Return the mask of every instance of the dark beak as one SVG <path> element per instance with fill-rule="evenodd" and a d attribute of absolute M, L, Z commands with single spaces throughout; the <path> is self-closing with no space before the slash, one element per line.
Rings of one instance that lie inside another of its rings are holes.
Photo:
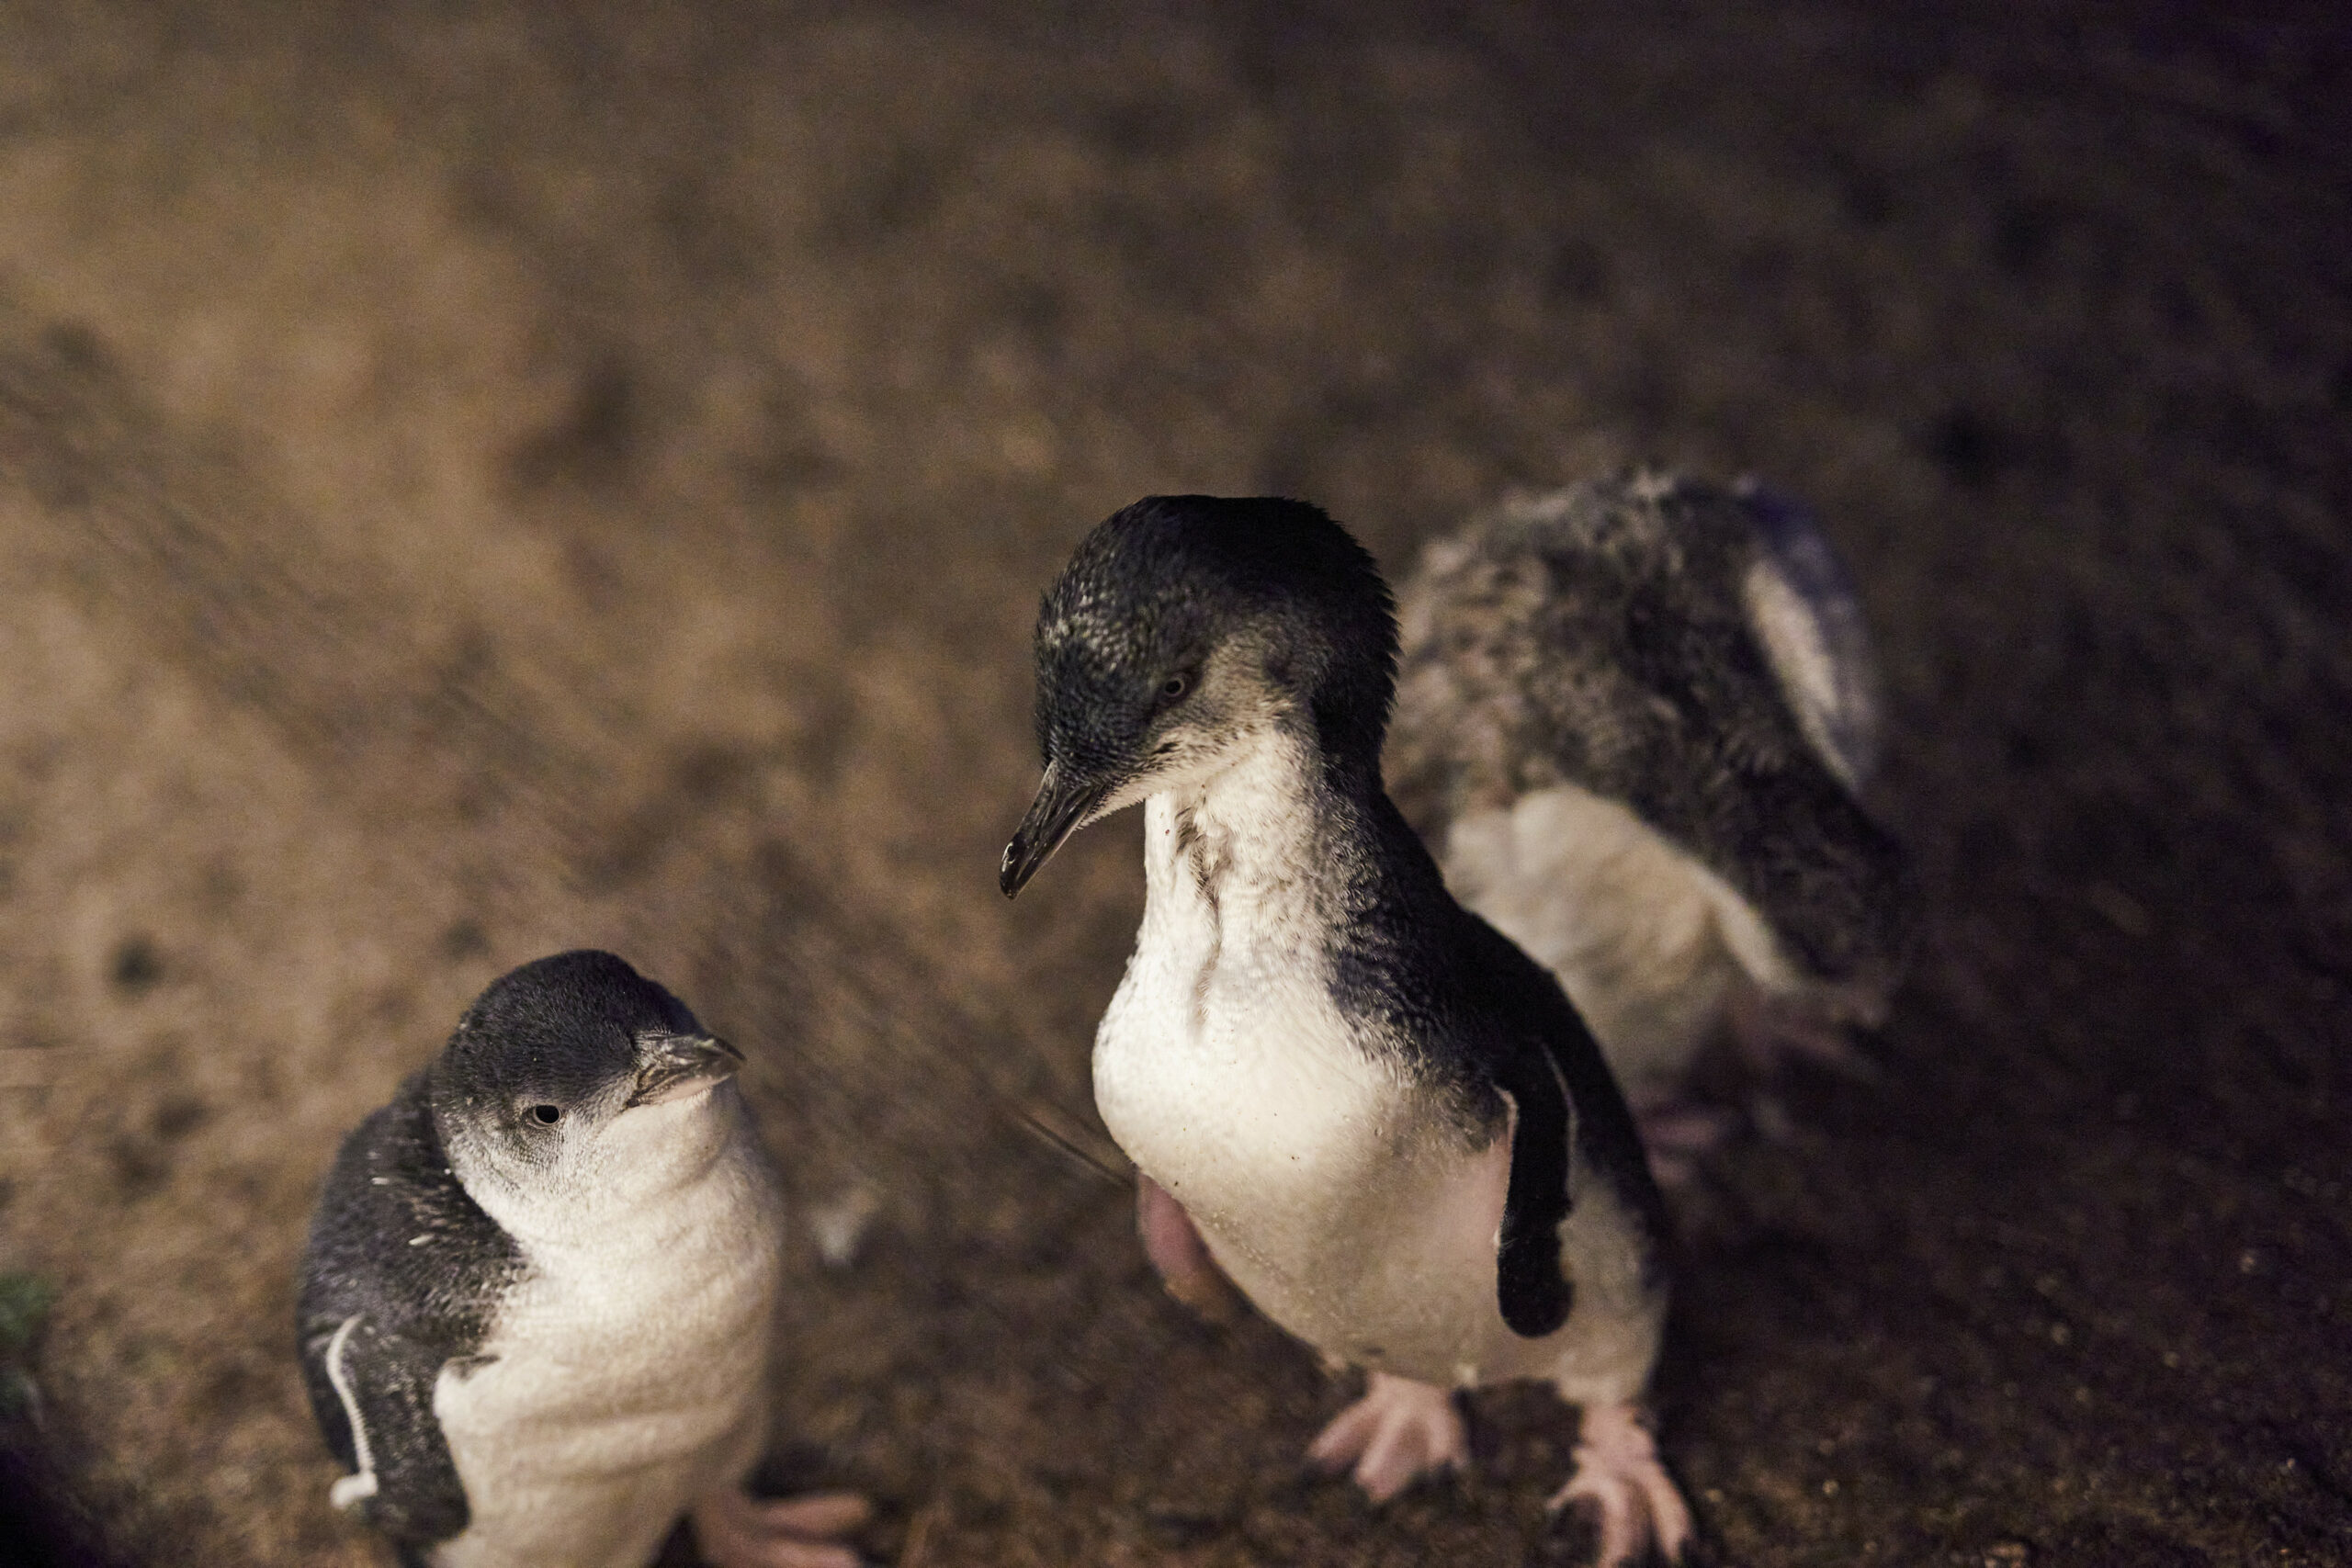
<path fill-rule="evenodd" d="M 725 1041 L 707 1035 L 650 1035 L 640 1038 L 637 1082 L 628 1104 L 631 1107 L 664 1103 L 701 1091 L 734 1075 L 745 1063 L 741 1054 Z"/>
<path fill-rule="evenodd" d="M 1031 807 L 1004 852 L 1000 873 L 1001 887 L 1008 898 L 1015 897 L 1077 827 L 1083 823 L 1112 790 L 1113 784 L 1066 779 L 1058 763 L 1048 763 Z"/>

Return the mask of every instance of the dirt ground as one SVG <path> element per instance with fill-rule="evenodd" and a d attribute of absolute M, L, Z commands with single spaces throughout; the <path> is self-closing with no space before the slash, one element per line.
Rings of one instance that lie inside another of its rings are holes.
<path fill-rule="evenodd" d="M 1298 1450 L 1349 1391 L 1265 1324 L 1204 1327 L 1157 1292 L 1091 1108 L 1086 1054 L 1141 906 L 1133 821 L 1093 830 L 1009 907 L 993 873 L 1034 780 L 1026 640 L 1037 592 L 1085 526 L 1146 491 L 1286 491 L 1326 503 L 1401 573 L 1419 544 L 1502 492 L 1647 458 L 1808 497 L 1850 557 L 1881 643 L 1893 721 L 1883 806 L 1919 854 L 1934 910 L 1869 1081 L 1803 1077 L 1771 1089 L 1684 1203 L 1678 1307 L 1658 1386 L 1664 1444 L 1721 1563 L 2322 1564 L 2352 1550 L 2352 38 L 2340 19 L 2048 4 L 1081 7 L 352 4 L 144 6 L 0 6 L 0 1265 L 55 1292 L 5 1429 L 57 1533 L 122 1563 L 372 1563 L 378 1549 L 334 1512 L 290 1348 L 290 1269 L 331 1150 L 503 967 L 570 944 L 619 949 L 753 1054 L 755 1097 L 808 1217 L 876 1213 L 846 1268 L 798 1227 L 778 1418 L 797 1473 L 871 1489 L 876 1559 L 919 1564 L 1456 1564 L 1581 1561 L 1589 1536 L 1544 1520 L 1574 1426 L 1538 1396 L 1481 1397 L 1479 1471 L 1379 1511 L 1298 1472 Z"/>

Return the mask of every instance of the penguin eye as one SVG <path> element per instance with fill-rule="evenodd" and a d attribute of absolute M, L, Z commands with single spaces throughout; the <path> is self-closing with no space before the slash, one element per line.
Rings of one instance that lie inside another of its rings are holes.
<path fill-rule="evenodd" d="M 1195 677 L 1192 671 L 1180 671 L 1167 677 L 1159 689 L 1159 697 L 1162 705 L 1172 704 L 1188 694 L 1193 684 Z"/>
<path fill-rule="evenodd" d="M 543 1125 L 553 1125 L 560 1120 L 562 1112 L 557 1105 L 544 1103 L 531 1107 L 527 1114 L 535 1121 Z"/>

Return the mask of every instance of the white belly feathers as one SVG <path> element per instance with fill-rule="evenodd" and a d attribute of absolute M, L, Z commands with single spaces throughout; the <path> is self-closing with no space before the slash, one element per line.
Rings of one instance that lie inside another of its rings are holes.
<path fill-rule="evenodd" d="M 1755 908 L 1718 877 L 1651 829 L 1625 807 L 1569 785 L 1529 793 L 1508 808 L 1468 815 L 1453 823 L 1444 847 L 1444 874 L 1454 895 L 1556 975 L 1592 1030 L 1619 1080 L 1634 1104 L 1677 1089 L 1719 1018 L 1730 987 L 1746 979 L 1770 993 L 1789 992 L 1803 983 Z"/>
<path fill-rule="evenodd" d="M 434 1553 L 444 1568 L 523 1568 L 507 1543 L 528 1543 L 530 1562 L 564 1562 L 579 1568 L 643 1568 L 686 1505 L 706 1490 L 735 1482 L 756 1460 L 764 1434 L 767 1365 L 778 1271 L 779 1206 L 763 1157 L 747 1147 L 729 1154 L 689 1190 L 616 1218 L 585 1245 L 526 1244 L 530 1275 L 503 1302 L 479 1365 L 445 1368 L 435 1386 L 435 1407 L 474 1512 L 469 1529 Z"/>
<path fill-rule="evenodd" d="M 1172 807 L 1158 796 L 1147 804 L 1148 905 L 1133 959 L 1099 1031 L 1093 1063 L 1097 1102 L 1108 1128 L 1138 1166 L 1183 1206 L 1220 1265 L 1264 1313 L 1291 1332 L 1340 1359 L 1444 1385 L 1532 1375 L 1637 1389 L 1655 1343 L 1647 1326 L 1622 1344 L 1594 1342 L 1592 1315 L 1579 1311 L 1561 1332 L 1539 1342 L 1519 1339 L 1502 1321 L 1497 1292 L 1497 1245 L 1510 1172 L 1507 1137 L 1478 1147 L 1437 1118 L 1430 1099 L 1356 1040 L 1324 982 L 1329 959 L 1311 949 L 1313 921 L 1228 882 L 1209 900 L 1177 860 Z M 1626 1220 L 1597 1182 L 1578 1181 L 1594 1198 L 1569 1219 L 1563 1236 L 1594 1301 L 1640 1301 L 1639 1260 Z"/>
<path fill-rule="evenodd" d="M 1309 977 L 1283 965 L 1256 965 L 1227 949 L 1204 976 L 1169 944 L 1154 942 L 1151 921 L 1098 1036 L 1094 1065 L 1097 1102 L 1114 1138 L 1187 1211 L 1222 1267 L 1260 1307 L 1295 1334 L 1342 1359 L 1406 1370 L 1443 1382 L 1478 1357 L 1476 1320 L 1430 1281 L 1455 1279 L 1490 1297 L 1508 1152 L 1498 1139 L 1484 1157 L 1409 1115 L 1401 1086 L 1346 1037 L 1346 1022 Z"/>

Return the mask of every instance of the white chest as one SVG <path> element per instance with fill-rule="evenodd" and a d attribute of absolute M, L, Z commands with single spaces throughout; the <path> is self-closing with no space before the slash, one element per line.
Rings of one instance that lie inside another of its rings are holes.
<path fill-rule="evenodd" d="M 468 1530 L 435 1554 L 445 1568 L 548 1562 L 642 1568 L 681 1513 L 701 1491 L 734 1481 L 757 1457 L 763 1432 L 771 1325 L 779 1273 L 780 1203 L 766 1163 L 749 1149 L 721 1161 L 694 1186 L 599 1227 L 591 1245 L 526 1246 L 531 1275 L 503 1301 L 483 1353 L 492 1359 L 469 1371 L 445 1368 L 435 1387 L 435 1410 L 449 1443 L 473 1515 Z"/>
<path fill-rule="evenodd" d="M 1213 913 L 1200 897 L 1154 891 L 1130 965 L 1098 1032 L 1094 1066 L 1097 1099 L 1107 1125 L 1134 1158 L 1208 1227 L 1226 1231 L 1247 1211 L 1260 1228 L 1303 1224 L 1361 1180 L 1393 1122 L 1399 1087 L 1360 1048 L 1323 983 L 1323 956 L 1228 909 Z"/>
<path fill-rule="evenodd" d="M 1223 864 L 1224 839 L 1216 826 L 1186 825 L 1167 795 L 1146 804 L 1148 904 L 1130 965 L 1099 1031 L 1094 1062 L 1097 1099 L 1108 1124 L 1136 1161 L 1204 1220 L 1234 1202 L 1256 1203 L 1269 1189 L 1307 1202 L 1317 1190 L 1354 1180 L 1398 1087 L 1358 1044 L 1325 983 L 1329 966 L 1306 886 Z"/>
<path fill-rule="evenodd" d="M 1329 992 L 1329 964 L 1307 881 L 1269 877 L 1235 865 L 1204 886 L 1197 871 L 1221 851 L 1185 842 L 1173 802 L 1158 796 L 1147 803 L 1148 910 L 1127 973 L 1099 1031 L 1093 1066 L 1098 1103 L 1109 1129 L 1140 1168 L 1183 1205 L 1222 1266 L 1264 1312 L 1306 1340 L 1341 1358 L 1448 1379 L 1478 1360 L 1489 1325 L 1499 1326 L 1494 1303 L 1494 1245 L 1503 1202 L 1508 1157 L 1500 1140 L 1481 1150 L 1434 1120 L 1425 1097 L 1362 1040 Z"/>

